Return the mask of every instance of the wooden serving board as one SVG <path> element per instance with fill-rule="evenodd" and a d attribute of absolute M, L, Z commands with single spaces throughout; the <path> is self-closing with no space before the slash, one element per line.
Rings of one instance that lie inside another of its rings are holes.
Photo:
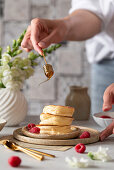
<path fill-rule="evenodd" d="M 13 137 L 13 135 L 7 135 L 9 136 L 4 136 L 0 138 L 0 144 L 3 144 L 4 140 L 9 140 L 19 145 L 19 146 L 35 149 L 41 149 L 48 150 L 61 151 L 65 151 L 73 147 L 74 146 L 52 146 L 44 145 L 40 145 L 29 143 L 23 142 L 18 140 Z"/>
<path fill-rule="evenodd" d="M 90 132 L 91 136 L 90 138 L 80 139 L 79 138 L 67 139 L 63 140 L 65 139 L 59 140 L 61 139 L 56 140 L 58 139 L 42 139 L 34 138 L 26 136 L 22 133 L 22 128 L 16 129 L 13 133 L 14 138 L 18 140 L 23 142 L 35 144 L 40 145 L 56 146 L 69 146 L 67 145 L 71 146 L 75 145 L 79 143 L 89 144 L 92 143 L 99 141 L 99 134 L 100 134 L 97 130 L 90 128 L 83 127 L 77 126 L 75 127 L 81 129 L 81 133 L 80 134 L 84 131 L 86 131 Z"/>
<path fill-rule="evenodd" d="M 33 138 L 44 139 L 55 139 L 53 140 L 57 139 L 61 139 L 59 140 L 66 139 L 72 139 L 77 137 L 77 135 L 78 137 L 81 131 L 80 129 L 75 126 L 72 125 L 71 127 L 72 131 L 70 133 L 64 134 L 59 135 L 61 134 L 54 135 L 42 134 L 37 134 L 29 132 L 26 127 L 23 127 L 22 129 L 22 133 L 26 136 Z"/>

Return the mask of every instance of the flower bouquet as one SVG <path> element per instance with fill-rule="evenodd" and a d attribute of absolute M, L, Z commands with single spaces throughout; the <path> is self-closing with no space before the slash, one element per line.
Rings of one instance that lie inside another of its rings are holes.
<path fill-rule="evenodd" d="M 37 58 L 42 57 L 44 57 L 39 54 L 35 54 L 32 50 L 32 52 L 28 53 L 28 57 L 24 58 L 19 56 L 23 51 L 20 49 L 21 43 L 23 39 L 26 32 L 25 30 L 17 40 L 13 40 L 13 44 L 11 48 L 11 46 L 7 46 L 7 48 L 6 52 L 2 53 L 2 49 L 0 46 L 0 117 L 6 119 L 8 127 L 9 126 L 16 125 L 20 123 L 25 117 L 27 113 L 27 103 L 25 98 L 23 94 L 20 90 L 23 87 L 24 81 L 34 74 L 35 68 L 38 64 L 36 61 Z M 55 50 L 61 46 L 60 44 L 55 44 L 46 49 L 43 49 L 44 54 L 45 56 Z M 46 65 L 49 66 L 49 64 Z"/>
<path fill-rule="evenodd" d="M 23 87 L 24 81 L 34 74 L 34 69 L 38 64 L 35 60 L 39 57 L 44 57 L 39 54 L 40 55 L 38 55 L 33 52 L 28 53 L 28 58 L 24 58 L 17 56 L 23 52 L 21 49 L 19 49 L 20 46 L 24 36 L 26 32 L 25 30 L 18 39 L 17 41 L 15 40 L 13 40 L 13 43 L 12 48 L 9 46 L 7 46 L 7 50 L 6 52 L 2 54 L 2 48 L 0 48 L 0 88 L 20 89 Z M 59 43 L 48 48 L 43 50 L 45 56 L 48 54 L 46 53 L 50 53 L 54 50 L 55 50 L 61 46 Z"/>

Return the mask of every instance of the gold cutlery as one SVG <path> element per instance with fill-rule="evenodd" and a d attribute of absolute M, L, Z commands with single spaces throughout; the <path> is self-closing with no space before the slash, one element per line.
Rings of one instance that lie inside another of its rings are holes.
<path fill-rule="evenodd" d="M 39 154 L 40 154 L 50 157 L 54 158 L 56 156 L 54 155 L 42 152 L 35 150 L 30 149 L 28 148 L 24 148 L 30 151 L 35 152 Z"/>
<path fill-rule="evenodd" d="M 43 155 L 39 155 L 28 150 L 27 149 L 20 146 L 16 144 L 15 143 L 8 140 L 4 140 L 3 143 L 4 146 L 9 149 L 14 150 L 18 150 L 23 152 L 34 158 L 38 160 L 43 160 L 44 158 L 44 156 Z"/>

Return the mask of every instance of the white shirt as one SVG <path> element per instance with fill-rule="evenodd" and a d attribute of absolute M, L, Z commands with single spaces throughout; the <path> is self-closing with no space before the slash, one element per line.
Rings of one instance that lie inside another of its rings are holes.
<path fill-rule="evenodd" d="M 81 9 L 88 10 L 94 13 L 102 20 L 103 24 L 103 28 L 101 32 L 90 39 L 86 41 L 86 49 L 88 60 L 91 63 L 96 63 L 104 59 L 110 59 L 114 58 L 114 0 L 72 0 L 72 7 L 69 12 L 70 13 L 71 13 L 76 10 Z"/>

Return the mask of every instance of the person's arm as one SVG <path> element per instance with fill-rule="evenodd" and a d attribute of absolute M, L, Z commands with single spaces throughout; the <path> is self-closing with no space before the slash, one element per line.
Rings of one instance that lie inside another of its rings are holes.
<path fill-rule="evenodd" d="M 31 21 L 31 25 L 28 28 L 24 38 L 22 42 L 22 47 L 27 51 L 31 51 L 29 50 L 33 49 L 42 54 L 42 48 L 46 48 L 51 44 L 60 42 L 64 40 L 78 41 L 85 40 L 92 37 L 97 34 L 101 31 L 101 28 L 102 22 L 99 17 L 98 17 L 93 13 L 89 11 L 85 10 L 77 10 L 68 16 L 62 19 L 55 20 L 51 20 L 36 18 Z"/>
<path fill-rule="evenodd" d="M 101 31 L 102 23 L 101 19 L 93 13 L 89 11 L 85 10 L 77 10 L 72 13 L 72 14 L 67 17 L 66 16 L 67 31 L 66 40 L 77 41 L 87 40 L 88 39 L 94 36 L 100 32 Z"/>

